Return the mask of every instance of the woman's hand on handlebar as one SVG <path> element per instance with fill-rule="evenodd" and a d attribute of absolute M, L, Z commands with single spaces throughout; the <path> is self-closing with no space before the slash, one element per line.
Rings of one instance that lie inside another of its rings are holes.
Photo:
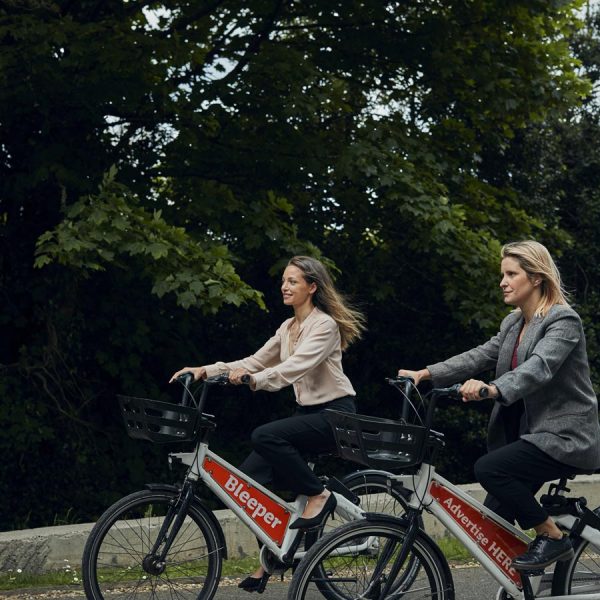
<path fill-rule="evenodd" d="M 177 379 L 181 375 L 185 373 L 190 373 L 194 376 L 194 381 L 201 379 L 206 379 L 207 375 L 205 367 L 185 367 L 174 373 L 168 382 L 171 383 Z"/>
<path fill-rule="evenodd" d="M 498 395 L 498 390 L 495 385 L 489 385 L 480 380 L 470 379 L 461 385 L 460 392 L 463 398 L 463 402 L 476 401 L 482 400 L 486 398 L 496 398 Z"/>
<path fill-rule="evenodd" d="M 232 369 L 229 373 L 229 382 L 235 385 L 248 384 L 252 390 L 254 387 L 254 379 L 247 369 L 241 368 Z"/>
<path fill-rule="evenodd" d="M 428 369 L 422 369 L 418 371 L 409 370 L 405 369 L 401 369 L 398 371 L 398 375 L 404 377 L 411 377 L 414 381 L 414 385 L 417 386 L 421 381 L 430 379 L 431 377 L 430 373 L 429 373 Z"/>

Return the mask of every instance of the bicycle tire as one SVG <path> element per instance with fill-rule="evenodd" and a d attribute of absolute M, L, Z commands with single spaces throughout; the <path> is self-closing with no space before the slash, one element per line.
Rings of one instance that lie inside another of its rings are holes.
<path fill-rule="evenodd" d="M 113 595 L 116 589 L 134 594 L 136 598 L 150 597 L 154 600 L 171 600 L 174 596 L 181 600 L 212 600 L 220 579 L 224 549 L 218 546 L 219 537 L 213 526 L 203 513 L 204 509 L 193 502 L 189 506 L 187 515 L 166 557 L 166 566 L 162 572 L 153 574 L 144 568 L 143 562 L 157 535 L 169 504 L 178 498 L 177 491 L 157 490 L 144 490 L 124 497 L 105 511 L 92 530 L 84 548 L 82 564 L 82 577 L 87 600 L 103 600 Z"/>
<path fill-rule="evenodd" d="M 574 545 L 574 557 L 567 561 L 557 562 L 552 581 L 552 595 L 567 595 L 591 593 L 600 593 L 600 547 L 595 546 L 583 538 L 578 538 Z M 593 511 L 600 516 L 600 506 Z"/>
<path fill-rule="evenodd" d="M 387 516 L 379 516 L 374 519 L 359 520 L 341 526 L 326 536 L 319 539 L 309 550 L 295 571 L 288 593 L 288 600 L 315 600 L 323 595 L 323 587 L 334 588 L 339 599 L 349 600 L 355 598 L 378 598 L 388 569 L 383 571 L 378 580 L 370 581 L 381 549 L 386 541 L 392 543 L 397 550 L 405 538 L 407 521 Z M 423 531 L 419 529 L 411 549 L 410 554 L 392 585 L 392 595 L 398 599 L 415 588 L 419 590 L 419 598 L 427 598 L 431 600 L 454 600 L 454 588 L 451 574 L 447 562 L 439 549 Z M 410 567 L 413 557 L 420 565 L 417 578 L 406 577 L 405 570 Z"/>
<path fill-rule="evenodd" d="M 383 514 L 400 518 L 405 515 L 408 507 L 408 500 L 413 492 L 399 485 L 391 488 L 388 484 L 390 474 L 382 471 L 363 470 L 352 473 L 344 477 L 342 481 L 347 488 L 359 497 L 361 507 L 365 512 Z M 319 582 L 317 585 L 326 600 L 342 600 L 346 597 L 338 591 L 335 585 Z M 404 579 L 403 584 L 415 579 L 420 567 L 418 560 L 412 555 L 408 564 L 403 573 Z M 319 531 L 318 538 L 328 534 L 341 523 L 335 523 L 328 528 L 327 524 Z M 308 539 L 304 549 L 309 548 L 315 540 Z M 419 517 L 420 525 L 423 529 L 422 517 Z"/>
<path fill-rule="evenodd" d="M 342 477 L 341 482 L 361 499 L 360 506 L 366 512 L 385 514 L 397 517 L 405 516 L 409 499 L 412 494 L 410 490 L 398 485 L 392 488 L 388 487 L 388 478 L 393 475 L 386 472 L 358 471 Z"/>
<path fill-rule="evenodd" d="M 388 484 L 390 474 L 384 471 L 362 470 L 347 475 L 341 479 L 342 483 L 352 492 L 360 498 L 360 506 L 365 512 L 387 514 L 391 516 L 401 517 L 405 515 L 411 492 L 401 486 L 391 487 Z M 317 530 L 307 532 L 305 539 L 305 550 L 307 550 L 321 537 L 328 534 L 343 523 L 339 518 L 328 521 Z M 322 594 L 327 600 L 339 600 L 344 598 L 343 594 L 338 593 L 334 585 L 327 583 L 318 583 Z M 413 578 L 417 575 L 419 567 L 418 561 L 411 557 L 412 562 L 411 569 L 406 569 L 405 575 Z"/>

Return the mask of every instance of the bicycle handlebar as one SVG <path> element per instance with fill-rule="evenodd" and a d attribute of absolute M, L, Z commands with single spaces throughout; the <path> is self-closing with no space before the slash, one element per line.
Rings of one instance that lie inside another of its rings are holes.
<path fill-rule="evenodd" d="M 433 414 L 437 403 L 437 399 L 445 396 L 454 399 L 461 399 L 462 396 L 460 392 L 461 384 L 456 384 L 452 386 L 444 388 L 433 388 L 429 393 L 429 403 L 425 420 L 427 428 L 431 426 Z M 395 388 L 400 390 L 403 395 L 402 417 L 402 420 L 407 421 L 409 406 L 411 406 L 410 397 L 411 386 L 416 389 L 413 377 L 397 376 L 393 378 L 386 378 L 386 381 Z"/>
<path fill-rule="evenodd" d="M 433 388 L 431 391 L 432 395 L 435 395 L 439 397 L 444 396 L 454 399 L 461 399 L 462 395 L 460 391 L 462 384 L 458 383 L 446 388 Z"/>
<path fill-rule="evenodd" d="M 197 409 L 199 414 L 202 415 L 205 402 L 209 387 L 213 385 L 230 385 L 229 377 L 229 373 L 222 373 L 218 375 L 210 377 L 208 377 L 204 380 L 200 397 L 198 400 Z M 186 406 L 195 399 L 189 388 L 190 383 L 193 381 L 193 374 L 190 372 L 186 372 L 177 377 L 177 379 L 184 387 L 181 405 Z M 246 374 L 241 377 L 242 383 L 249 384 L 250 382 L 250 375 Z"/>
<path fill-rule="evenodd" d="M 191 393 L 189 389 L 189 385 L 193 382 L 194 378 L 193 374 L 190 372 L 186 372 L 177 377 L 177 380 L 182 384 L 183 388 L 182 398 L 181 401 L 181 405 L 186 406 L 188 405 L 188 399 L 191 400 L 193 399 L 193 395 Z"/>
<path fill-rule="evenodd" d="M 394 378 L 386 378 L 387 383 L 393 386 L 401 392 L 403 399 L 401 413 L 401 420 L 407 421 L 406 420 L 408 416 L 409 404 L 410 404 L 408 399 L 410 394 L 410 390 L 411 386 L 414 386 L 414 381 L 413 377 L 397 376 Z"/>

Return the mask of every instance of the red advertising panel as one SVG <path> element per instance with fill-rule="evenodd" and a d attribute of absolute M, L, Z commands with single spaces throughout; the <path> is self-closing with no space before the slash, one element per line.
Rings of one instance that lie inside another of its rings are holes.
<path fill-rule="evenodd" d="M 290 516 L 289 511 L 265 494 L 251 485 L 239 475 L 232 473 L 225 467 L 209 458 L 205 458 L 203 464 L 204 469 L 234 501 L 246 511 L 257 525 L 279 546 L 282 542 Z"/>
<path fill-rule="evenodd" d="M 526 551 L 528 545 L 513 534 L 459 497 L 450 490 L 434 481 L 430 486 L 429 493 L 438 501 L 440 505 L 468 535 L 472 540 L 476 542 L 487 555 L 500 566 L 500 567 L 514 583 L 521 587 L 521 580 L 518 571 L 510 566 L 512 559 Z"/>

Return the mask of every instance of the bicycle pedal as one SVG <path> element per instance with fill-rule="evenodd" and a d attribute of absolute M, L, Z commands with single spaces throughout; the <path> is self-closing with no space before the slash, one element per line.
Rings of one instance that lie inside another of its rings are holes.
<path fill-rule="evenodd" d="M 528 577 L 535 577 L 542 576 L 544 575 L 544 571 L 543 569 L 539 569 L 537 570 L 533 570 L 519 571 L 521 575 L 521 576 Z"/>

